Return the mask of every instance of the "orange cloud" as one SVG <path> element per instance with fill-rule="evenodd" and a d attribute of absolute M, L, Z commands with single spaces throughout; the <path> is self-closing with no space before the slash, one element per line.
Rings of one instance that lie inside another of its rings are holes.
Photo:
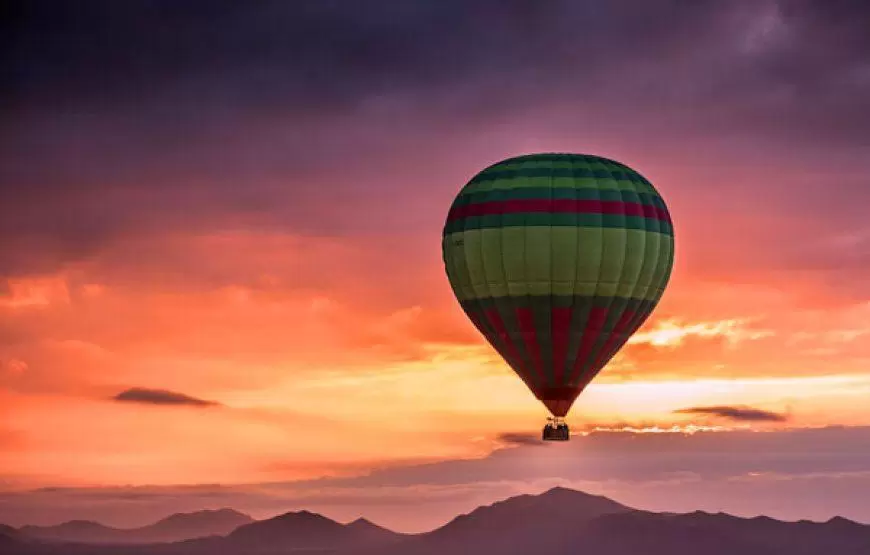
<path fill-rule="evenodd" d="M 628 344 L 640 344 L 645 343 L 658 347 L 675 347 L 680 346 L 685 338 L 692 336 L 703 338 L 721 337 L 730 345 L 735 345 L 743 341 L 758 339 L 775 335 L 772 330 L 751 330 L 746 328 L 747 319 L 733 319 L 714 322 L 703 322 L 691 324 L 681 324 L 673 320 L 660 320 L 653 329 L 637 333 L 629 339 Z"/>
<path fill-rule="evenodd" d="M 452 297 L 436 248 L 418 249 L 420 237 L 308 237 L 271 232 L 234 231 L 192 235 L 176 234 L 132 236 L 50 277 L 13 279 L 0 307 L 0 401 L 15 438 L 0 473 L 33 484 L 222 481 L 286 479 L 353 472 L 404 461 L 483 456 L 501 445 L 499 433 L 536 433 L 545 415 L 540 405 L 468 321 Z M 773 285 L 719 287 L 683 271 L 675 279 L 654 316 L 579 398 L 570 421 L 577 430 L 626 426 L 640 430 L 688 430 L 715 427 L 694 415 L 672 414 L 682 407 L 744 404 L 791 412 L 795 425 L 824 422 L 865 423 L 863 404 L 868 384 L 860 379 L 870 352 L 862 339 L 867 307 L 839 305 L 826 311 L 824 320 Z M 219 411 L 178 411 L 152 405 L 147 412 L 107 399 L 130 387 L 181 392 L 222 404 Z M 821 348 L 835 350 L 834 358 L 806 354 Z M 336 441 L 322 443 L 324 426 Z M 227 455 L 228 441 L 238 448 Z"/>
<path fill-rule="evenodd" d="M 0 308 L 14 309 L 46 307 L 50 305 L 59 303 L 64 304 L 70 301 L 69 292 L 65 278 L 58 276 L 47 276 L 35 278 L 10 278 L 6 280 L 8 292 L 0 297 Z"/>

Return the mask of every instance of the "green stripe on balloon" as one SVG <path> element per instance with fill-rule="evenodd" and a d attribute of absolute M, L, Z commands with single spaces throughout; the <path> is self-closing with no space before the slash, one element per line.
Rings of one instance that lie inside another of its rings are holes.
<path fill-rule="evenodd" d="M 618 230 L 551 228 L 522 228 L 518 227 L 469 232 L 451 236 L 444 242 L 449 243 L 459 238 L 461 242 L 444 246 L 451 254 L 445 256 L 448 275 L 460 300 L 475 297 L 547 294 L 574 296 L 602 294 L 626 297 L 651 298 L 659 294 L 666 280 L 661 272 L 669 266 L 672 250 L 672 241 L 659 234 L 630 230 Z M 638 249 L 642 244 L 645 257 L 624 259 L 623 253 L 612 245 L 626 244 Z M 551 252 L 562 253 L 579 253 L 575 256 L 552 256 Z M 581 252 L 588 264 L 577 264 Z M 626 279 L 614 269 L 620 270 L 626 265 Z M 534 273 L 537 266 L 547 273 Z M 546 284 L 546 291 L 540 290 L 540 284 Z M 516 246 L 505 250 L 504 244 Z M 605 251 L 606 244 L 612 246 Z"/>

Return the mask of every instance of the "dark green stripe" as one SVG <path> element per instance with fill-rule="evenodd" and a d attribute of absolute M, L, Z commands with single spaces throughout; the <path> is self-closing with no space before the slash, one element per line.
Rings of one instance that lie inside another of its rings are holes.
<path fill-rule="evenodd" d="M 453 205 L 454 207 L 495 201 L 541 199 L 550 200 L 593 200 L 633 202 L 645 205 L 663 207 L 663 203 L 658 195 L 648 193 L 590 187 L 575 188 L 567 187 L 556 187 L 552 188 L 540 187 L 519 187 L 511 189 L 497 189 L 460 193 Z"/>
<path fill-rule="evenodd" d="M 577 167 L 588 166 L 600 166 L 617 171 L 627 172 L 636 176 L 648 184 L 644 177 L 631 168 L 617 161 L 598 156 L 585 154 L 555 153 L 547 153 L 545 154 L 537 154 L 523 155 L 506 159 L 491 165 L 480 172 L 481 173 L 502 168 L 506 166 L 527 165 L 550 162 L 555 163 L 569 163 L 573 166 Z"/>
<path fill-rule="evenodd" d="M 490 343 L 492 346 L 505 361 L 520 377 L 529 387 L 534 387 L 535 383 L 533 376 L 529 376 L 519 371 L 523 363 L 521 359 L 515 358 L 505 342 L 492 326 L 485 314 L 484 310 L 495 306 L 495 302 L 490 302 L 485 305 L 475 300 L 470 300 L 461 304 L 463 309 L 473 322 L 479 323 L 478 329 Z M 509 322 L 504 322 L 504 317 L 501 310 L 498 311 L 505 325 L 505 329 L 510 333 Z M 514 352 L 521 357 L 522 350 L 518 347 Z"/>
<path fill-rule="evenodd" d="M 656 303 L 650 300 L 634 298 L 629 299 L 623 297 L 578 295 L 574 296 L 564 295 L 520 295 L 513 297 L 484 297 L 459 301 L 465 311 L 486 310 L 493 307 L 504 298 L 511 298 L 514 308 L 523 307 L 535 310 L 542 309 L 549 310 L 551 306 L 562 307 L 572 307 L 576 310 L 582 306 L 608 307 L 615 298 L 621 299 L 625 303 L 640 310 L 651 310 Z"/>
<path fill-rule="evenodd" d="M 598 156 L 589 154 L 567 153 L 537 153 L 535 154 L 528 154 L 516 156 L 501 161 L 494 165 L 495 166 L 502 164 L 533 161 L 536 162 L 580 162 L 597 163 L 606 162 L 619 164 L 618 162 Z"/>
<path fill-rule="evenodd" d="M 579 179 L 584 178 L 607 179 L 619 181 L 624 181 L 651 186 L 649 182 L 639 175 L 629 171 L 618 169 L 569 168 L 537 167 L 510 169 L 495 168 L 486 170 L 474 176 L 468 183 L 471 184 L 489 181 L 523 178 L 537 178 L 541 177 L 558 178 L 568 178 Z"/>
<path fill-rule="evenodd" d="M 481 216 L 472 216 L 447 222 L 443 231 L 444 235 L 461 231 L 491 228 L 537 226 L 558 226 L 591 227 L 637 229 L 660 233 L 670 236 L 674 235 L 672 226 L 667 222 L 652 218 L 647 218 L 639 216 L 627 216 L 620 214 L 598 214 L 532 212 L 526 213 L 497 214 Z"/>
<path fill-rule="evenodd" d="M 570 377 L 572 376 L 574 366 L 577 360 L 580 348 L 591 311 L 594 306 L 605 306 L 610 297 L 588 297 L 578 296 L 574 298 L 571 322 L 566 364 L 561 385 L 568 385 Z"/>
<path fill-rule="evenodd" d="M 608 310 L 603 327 L 599 333 L 595 342 L 586 357 L 581 361 L 577 371 L 566 377 L 565 384 L 577 385 L 585 383 L 592 378 L 598 369 L 594 364 L 598 358 L 605 343 L 608 339 L 616 323 L 622 315 L 626 306 L 631 302 L 626 299 L 617 297 L 609 297 L 610 301 L 605 306 Z"/>

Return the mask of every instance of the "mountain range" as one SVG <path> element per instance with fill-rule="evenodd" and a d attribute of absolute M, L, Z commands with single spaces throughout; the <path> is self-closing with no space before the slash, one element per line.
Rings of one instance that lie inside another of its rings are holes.
<path fill-rule="evenodd" d="M 256 521 L 230 509 L 175 515 L 147 527 L 124 531 L 81 520 L 52 527 L 0 527 L 0 549 L 4 555 L 113 555 L 119 552 L 132 555 L 268 555 L 286 553 L 297 555 L 432 555 L 440 554 L 559 555 L 590 553 L 600 555 L 870 555 L 870 526 L 837 517 L 825 522 L 785 522 L 766 517 L 742 518 L 722 513 L 657 513 L 634 509 L 607 498 L 563 488 L 555 488 L 538 495 L 519 495 L 459 516 L 434 531 L 418 534 L 400 534 L 376 525 L 362 518 L 346 525 L 309 511 L 289 512 L 270 519 Z"/>
<path fill-rule="evenodd" d="M 21 536 L 41 540 L 101 544 L 158 543 L 176 542 L 198 537 L 229 534 L 240 526 L 254 522 L 254 518 L 231 509 L 205 510 L 192 513 L 175 514 L 150 525 L 131 529 L 122 529 L 110 527 L 92 521 L 78 520 L 70 521 L 54 526 L 25 526 L 17 530 Z"/>

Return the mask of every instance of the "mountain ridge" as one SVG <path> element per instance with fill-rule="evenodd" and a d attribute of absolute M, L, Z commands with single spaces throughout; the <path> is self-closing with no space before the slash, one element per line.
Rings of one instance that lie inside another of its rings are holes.
<path fill-rule="evenodd" d="M 175 513 L 145 526 L 130 528 L 116 528 L 88 520 L 71 520 L 56 525 L 46 526 L 26 525 L 19 528 L 18 533 L 24 537 L 45 541 L 106 544 L 138 544 L 176 542 L 194 538 L 228 534 L 240 526 L 255 521 L 252 517 L 233 509 L 224 508 L 200 510 L 188 513 Z"/>
<path fill-rule="evenodd" d="M 496 553 L 503 555 L 570 555 L 587 551 L 602 555 L 731 555 L 865 555 L 870 554 L 870 527 L 838 516 L 822 522 L 804 520 L 795 522 L 783 521 L 764 516 L 745 518 L 719 512 L 659 513 L 631 508 L 608 498 L 565 488 L 554 488 L 538 495 L 520 495 L 482 506 L 460 515 L 435 530 L 418 534 L 400 534 L 361 518 L 345 524 L 306 510 L 290 512 L 241 525 L 223 537 L 215 536 L 165 544 L 136 545 L 123 551 L 130 555 L 268 555 L 292 551 L 298 555 L 315 553 L 337 555 L 435 555 L 447 552 L 453 555 Z M 5 534 L 0 527 L 0 541 L 6 555 L 112 555 L 118 551 L 112 545 L 43 543 Z"/>

